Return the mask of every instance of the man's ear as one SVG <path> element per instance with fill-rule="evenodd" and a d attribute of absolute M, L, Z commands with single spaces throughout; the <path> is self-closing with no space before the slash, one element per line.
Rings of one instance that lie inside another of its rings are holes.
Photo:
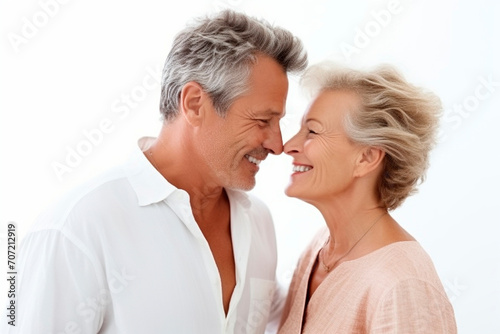
<path fill-rule="evenodd" d="M 359 154 L 357 161 L 356 166 L 354 173 L 354 177 L 362 177 L 381 167 L 385 156 L 385 151 L 379 148 L 370 146 L 362 149 Z"/>
<path fill-rule="evenodd" d="M 207 95 L 203 90 L 200 84 L 193 81 L 190 81 L 183 86 L 181 91 L 180 98 L 180 113 L 184 116 L 188 123 L 194 126 L 198 126 L 201 122 L 203 117 L 203 108 L 206 103 Z"/>

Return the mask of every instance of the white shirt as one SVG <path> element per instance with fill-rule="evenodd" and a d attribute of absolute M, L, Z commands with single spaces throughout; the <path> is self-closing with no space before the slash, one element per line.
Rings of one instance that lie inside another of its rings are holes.
<path fill-rule="evenodd" d="M 16 327 L 8 326 L 7 333 L 39 334 L 80 333 L 126 334 L 159 333 L 263 333 L 270 313 L 275 285 L 276 253 L 275 233 L 270 214 L 266 206 L 251 195 L 236 190 L 227 190 L 230 203 L 232 241 L 236 268 L 236 284 L 226 317 L 223 307 L 220 276 L 208 244 L 192 215 L 188 194 L 170 184 L 149 162 L 140 150 L 136 150 L 129 162 L 75 192 L 39 218 L 22 242 L 18 265 L 17 306 Z"/>

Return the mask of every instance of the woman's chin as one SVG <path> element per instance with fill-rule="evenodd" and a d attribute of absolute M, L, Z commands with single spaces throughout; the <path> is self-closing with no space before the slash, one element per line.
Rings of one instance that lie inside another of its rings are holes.
<path fill-rule="evenodd" d="M 285 189 L 285 195 L 289 196 L 287 197 L 292 197 L 300 199 L 301 197 L 302 192 L 298 189 L 292 184 L 289 184 Z"/>
<path fill-rule="evenodd" d="M 302 188 L 296 187 L 292 184 L 291 184 L 286 187 L 284 192 L 286 196 L 293 198 L 295 198 L 310 204 L 314 205 L 313 202 L 313 198 L 316 198 L 314 192 L 311 192 L 311 190 L 306 188 Z"/>

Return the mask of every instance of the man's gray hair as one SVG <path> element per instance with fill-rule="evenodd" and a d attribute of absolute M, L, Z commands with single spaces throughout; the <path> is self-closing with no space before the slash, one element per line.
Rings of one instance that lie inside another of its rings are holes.
<path fill-rule="evenodd" d="M 300 40 L 288 31 L 279 27 L 275 27 L 268 23 L 230 10 L 225 10 L 213 17 L 207 17 L 197 20 L 197 24 L 186 27 L 176 37 L 163 69 L 160 107 L 160 111 L 165 121 L 173 120 L 179 112 L 179 102 L 181 90 L 185 84 L 191 81 L 197 82 L 210 95 L 215 109 L 220 116 L 224 117 L 232 102 L 238 97 L 245 93 L 248 88 L 248 80 L 252 65 L 258 55 L 266 55 L 272 58 L 283 67 L 284 72 L 300 72 L 307 66 L 307 55 Z"/>

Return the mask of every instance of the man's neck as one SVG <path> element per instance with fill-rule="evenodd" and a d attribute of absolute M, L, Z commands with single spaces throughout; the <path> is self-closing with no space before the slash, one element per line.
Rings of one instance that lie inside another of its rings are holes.
<path fill-rule="evenodd" d="M 177 188 L 184 190 L 189 194 L 190 202 L 193 214 L 201 229 L 218 228 L 228 228 L 229 206 L 229 200 L 225 190 L 219 185 L 210 182 L 204 173 L 208 169 L 193 162 L 192 150 L 189 146 L 189 140 L 181 138 L 175 134 L 175 131 L 168 130 L 164 128 L 159 136 L 145 152 L 145 155 L 151 163 L 162 175 L 166 180 Z"/>

